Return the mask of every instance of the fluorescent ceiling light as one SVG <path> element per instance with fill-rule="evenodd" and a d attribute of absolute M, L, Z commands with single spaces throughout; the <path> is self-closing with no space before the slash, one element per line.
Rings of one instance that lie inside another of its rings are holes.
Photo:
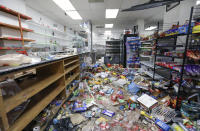
<path fill-rule="evenodd" d="M 197 0 L 196 3 L 196 5 L 199 5 L 200 4 L 200 0 Z"/>
<path fill-rule="evenodd" d="M 106 18 L 116 18 L 119 11 L 119 9 L 106 9 Z"/>
<path fill-rule="evenodd" d="M 110 30 L 106 30 L 108 31 L 105 31 L 105 35 L 111 35 L 111 31 Z"/>
<path fill-rule="evenodd" d="M 53 0 L 59 7 L 65 11 L 74 11 L 75 9 L 71 2 L 69 1 L 71 0 Z"/>
<path fill-rule="evenodd" d="M 113 24 L 105 24 L 105 28 L 113 28 Z"/>
<path fill-rule="evenodd" d="M 72 19 L 77 20 L 82 20 L 82 18 L 77 11 L 68 11 L 66 12 Z"/>
<path fill-rule="evenodd" d="M 146 31 L 150 31 L 156 29 L 158 27 L 156 26 L 151 26 L 145 29 Z"/>
<path fill-rule="evenodd" d="M 76 10 L 70 1 L 71 0 L 53 0 L 54 4 L 55 3 L 63 10 L 68 14 L 66 15 L 69 15 L 72 19 L 77 20 L 81 20 L 82 18 L 78 12 Z"/>

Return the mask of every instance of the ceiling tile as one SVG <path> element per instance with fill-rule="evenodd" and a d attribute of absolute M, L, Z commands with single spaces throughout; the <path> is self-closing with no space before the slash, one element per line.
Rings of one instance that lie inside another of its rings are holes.
<path fill-rule="evenodd" d="M 70 0 L 72 4 L 73 4 L 77 11 L 78 10 L 89 10 L 90 6 L 89 5 L 88 0 Z"/>
<path fill-rule="evenodd" d="M 84 21 L 90 20 L 92 21 L 93 25 L 103 25 L 107 23 L 113 23 L 114 25 L 113 29 L 112 30 L 116 32 L 122 32 L 124 28 L 132 28 L 135 23 L 136 19 L 145 19 L 146 23 L 151 22 L 162 21 L 163 17 L 164 7 L 161 7 L 150 9 L 140 11 L 128 12 L 121 12 L 122 9 L 130 8 L 131 6 L 144 3 L 150 1 L 148 0 L 104 0 L 104 3 L 88 3 L 88 0 L 70 0 L 74 6 L 78 11 L 82 17 L 83 21 L 77 21 L 73 20 L 68 16 L 64 16 L 64 11 L 59 8 L 52 0 L 25 0 L 27 4 L 28 5 L 33 8 L 37 10 L 56 21 L 62 24 L 66 24 L 68 28 L 69 26 L 73 27 L 77 29 L 81 28 L 80 27 L 79 24 Z M 105 9 L 107 8 L 119 8 L 120 10 L 116 19 L 105 19 Z M 101 29 L 102 32 L 106 29 Z"/>

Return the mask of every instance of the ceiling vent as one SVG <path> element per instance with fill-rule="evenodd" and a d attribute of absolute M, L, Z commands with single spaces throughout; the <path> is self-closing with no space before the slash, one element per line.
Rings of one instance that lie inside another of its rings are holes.
<path fill-rule="evenodd" d="M 103 0 L 88 0 L 89 3 L 103 3 L 105 1 Z"/>
<path fill-rule="evenodd" d="M 101 25 L 97 25 L 96 28 L 100 29 L 105 27 Z"/>

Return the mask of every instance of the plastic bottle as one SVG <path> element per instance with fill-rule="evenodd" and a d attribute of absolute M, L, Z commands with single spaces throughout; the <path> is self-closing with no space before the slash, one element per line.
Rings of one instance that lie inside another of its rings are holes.
<path fill-rule="evenodd" d="M 189 131 L 188 130 L 181 122 L 178 122 L 179 126 L 185 131 Z"/>
<path fill-rule="evenodd" d="M 184 131 L 180 126 L 175 123 L 172 124 L 172 129 L 175 131 Z"/>

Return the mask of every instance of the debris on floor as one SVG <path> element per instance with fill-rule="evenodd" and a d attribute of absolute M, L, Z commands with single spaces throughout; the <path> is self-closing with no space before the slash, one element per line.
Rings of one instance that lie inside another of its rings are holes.
<path fill-rule="evenodd" d="M 73 92 L 73 96 L 66 102 L 58 113 L 49 125 L 46 130 L 49 131 L 168 131 L 172 130 L 177 131 L 198 131 L 200 123 L 198 118 L 191 121 L 180 115 L 185 111 L 177 112 L 175 110 L 173 101 L 176 101 L 176 98 L 168 95 L 163 91 L 156 88 L 151 88 L 152 81 L 148 79 L 144 76 L 133 69 L 125 69 L 118 65 L 101 66 L 97 64 L 88 67 L 87 72 L 84 72 L 84 76 L 85 75 L 79 84 L 78 88 Z M 159 86 L 164 82 L 160 83 L 160 85 L 158 81 L 155 85 Z"/>

